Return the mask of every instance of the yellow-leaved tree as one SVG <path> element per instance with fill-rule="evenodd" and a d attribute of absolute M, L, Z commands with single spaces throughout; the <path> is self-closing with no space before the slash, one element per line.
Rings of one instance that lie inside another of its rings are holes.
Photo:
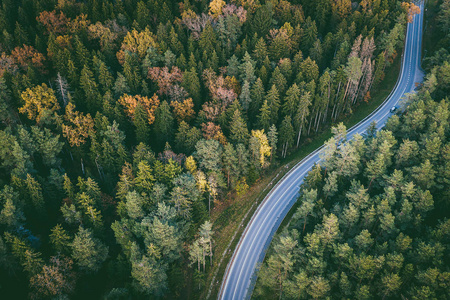
<path fill-rule="evenodd" d="M 38 124 L 44 116 L 49 116 L 60 108 L 58 101 L 54 93 L 53 89 L 49 88 L 46 84 L 42 84 L 32 88 L 28 88 L 20 95 L 24 102 L 24 106 L 20 107 L 19 110 L 20 113 L 27 114 L 28 119 L 35 120 Z"/>
<path fill-rule="evenodd" d="M 263 167 L 267 166 L 268 162 L 266 160 L 267 157 L 270 157 L 272 148 L 270 147 L 267 136 L 264 132 L 263 128 L 262 130 L 252 130 L 251 134 L 253 138 L 254 138 L 258 141 L 259 153 L 259 160 L 261 167 Z"/>
<path fill-rule="evenodd" d="M 142 60 L 146 55 L 149 47 L 157 48 L 157 44 L 153 35 L 148 27 L 142 31 L 138 31 L 134 29 L 128 32 L 123 41 L 120 49 L 116 55 L 119 62 L 123 65 L 125 61 L 125 53 L 126 51 L 137 54 Z"/>
<path fill-rule="evenodd" d="M 222 14 L 222 9 L 225 5 L 226 4 L 225 1 L 221 0 L 212 0 L 209 5 L 210 11 L 209 10 L 210 15 L 211 15 L 216 18 Z"/>

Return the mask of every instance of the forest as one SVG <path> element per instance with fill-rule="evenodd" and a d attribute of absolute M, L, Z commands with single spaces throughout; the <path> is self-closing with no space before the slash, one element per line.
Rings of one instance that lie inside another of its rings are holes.
<path fill-rule="evenodd" d="M 450 57 L 448 51 L 450 44 L 449 25 L 450 1 L 443 1 L 437 20 L 438 25 L 442 26 L 441 39 L 436 42 L 437 50 L 423 61 L 428 75 L 418 93 L 407 96 L 402 105 L 402 111 L 392 116 L 384 128 L 378 132 L 374 123 L 363 136 L 359 135 L 348 142 L 345 138 L 346 128 L 341 123 L 332 129 L 334 136 L 325 143 L 322 163 L 311 170 L 301 188 L 297 208 L 289 223 L 276 237 L 261 268 L 254 295 L 254 299 L 342 299 L 449 299 L 450 293 L 450 104 L 448 97 L 450 90 Z"/>
<path fill-rule="evenodd" d="M 351 115 L 357 106 L 371 101 L 371 92 L 382 84 L 385 72 L 401 54 L 407 23 L 419 8 L 409 1 L 383 0 L 290 0 L 197 0 L 171 1 L 157 0 L 1 0 L 0 5 L 0 293 L 7 298 L 54 299 L 197 299 L 214 259 L 214 225 L 210 220 L 210 211 L 225 198 L 243 194 L 276 164 L 324 129 Z M 449 54 L 445 47 L 428 61 L 429 75 L 424 93 L 410 106 L 411 113 L 391 119 L 386 131 L 346 144 L 356 157 L 352 166 L 337 166 L 339 151 L 331 151 L 328 170 L 316 167 L 304 195 L 313 205 L 307 217 L 297 212 L 295 226 L 287 233 L 295 253 L 282 281 L 294 285 L 294 278 L 318 278 L 334 292 L 344 270 L 336 262 L 319 266 L 311 274 L 304 270 L 298 254 L 308 250 L 300 237 L 309 233 L 319 243 L 313 255 L 333 260 L 332 246 L 346 242 L 355 247 L 351 237 L 365 229 L 366 245 L 373 263 L 388 260 L 387 253 L 402 255 L 406 264 L 389 269 L 390 277 L 404 271 L 416 282 L 421 271 L 407 266 L 434 266 L 436 286 L 425 285 L 422 292 L 439 293 L 449 276 L 444 272 L 448 221 L 437 222 L 429 219 L 444 210 L 448 196 L 448 103 L 442 98 L 449 93 Z M 314 223 L 337 221 L 348 207 L 345 196 L 348 189 L 362 193 L 373 205 L 351 208 L 355 214 L 374 213 L 366 225 L 355 222 L 323 243 Z M 391 242 L 404 230 L 403 238 L 412 245 L 419 244 L 434 262 L 410 260 L 410 246 L 394 250 Z M 445 0 L 438 20 L 448 43 L 450 2 Z M 289 288 L 265 282 L 263 287 L 287 296 Z M 377 213 L 381 208 L 390 232 L 380 232 Z M 364 274 L 357 291 L 372 291 L 364 286 L 371 277 Z M 390 297 L 400 290 L 393 288 Z"/>

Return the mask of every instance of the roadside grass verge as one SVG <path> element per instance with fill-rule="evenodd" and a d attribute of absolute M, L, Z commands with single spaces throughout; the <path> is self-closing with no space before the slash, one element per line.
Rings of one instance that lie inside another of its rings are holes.
<path fill-rule="evenodd" d="M 289 170 L 310 153 L 322 145 L 325 141 L 331 137 L 330 123 L 312 137 L 308 138 L 302 143 L 298 149 L 269 169 L 264 176 L 243 195 L 239 196 L 230 193 L 222 203 L 217 203 L 211 214 L 211 220 L 214 224 L 215 240 L 214 260 L 213 265 L 207 274 L 205 288 L 199 299 L 216 299 L 219 291 L 221 283 L 229 261 L 239 240 L 243 232 L 258 206 L 271 189 Z M 379 86 L 372 93 L 372 98 L 367 103 L 363 102 L 358 105 L 350 116 L 344 116 L 337 122 L 342 122 L 349 128 L 356 124 L 367 116 L 379 106 L 386 98 L 394 87 L 400 70 L 401 60 L 400 54 L 394 62 L 385 72 L 386 76 Z M 279 231 L 287 225 L 297 207 L 296 202 L 281 224 L 278 230 Z"/>

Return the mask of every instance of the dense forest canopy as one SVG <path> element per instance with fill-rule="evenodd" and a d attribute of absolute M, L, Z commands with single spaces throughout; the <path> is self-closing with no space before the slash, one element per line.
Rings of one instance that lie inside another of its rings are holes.
<path fill-rule="evenodd" d="M 385 72 L 400 52 L 407 22 L 418 9 L 413 3 L 391 0 L 254 1 L 250 0 L 223 1 L 103 0 L 1 0 L 0 6 L 0 275 L 2 295 L 36 298 L 144 298 L 153 297 L 186 298 L 192 282 L 201 288 L 214 256 L 214 229 L 209 220 L 209 211 L 230 192 L 244 193 L 275 160 L 288 154 L 327 125 L 347 116 L 363 101 L 371 101 L 370 91 L 382 81 Z M 434 65 L 435 82 L 433 94 L 448 92 L 448 86 L 438 84 L 447 65 Z M 448 1 L 444 1 L 441 19 L 444 31 L 448 32 Z M 373 188 L 378 190 L 380 182 L 374 178 Z"/>
<path fill-rule="evenodd" d="M 357 136 L 350 141 L 343 139 L 345 127 L 340 125 L 332 129 L 336 136 L 326 142 L 322 163 L 311 170 L 302 186 L 296 210 L 289 224 L 274 240 L 259 274 L 255 298 L 304 299 L 346 298 L 351 299 L 450 299 L 450 289 L 450 113 L 448 96 L 450 92 L 450 67 L 448 23 L 450 15 L 450 1 L 442 1 L 436 24 L 442 29 L 435 53 L 431 53 L 423 62 L 428 72 L 423 85 L 418 93 L 407 96 L 402 105 L 402 112 L 391 117 L 383 129 L 377 133 L 375 124 L 362 136 Z"/>

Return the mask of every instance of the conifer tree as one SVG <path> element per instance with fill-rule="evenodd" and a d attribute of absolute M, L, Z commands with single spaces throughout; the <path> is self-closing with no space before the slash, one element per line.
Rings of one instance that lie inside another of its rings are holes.
<path fill-rule="evenodd" d="M 155 120 L 154 129 L 156 138 L 161 146 L 167 142 L 171 142 L 173 137 L 172 137 L 174 129 L 174 119 L 170 110 L 170 107 L 167 101 L 163 101 L 160 106 L 156 109 L 155 114 Z"/>
<path fill-rule="evenodd" d="M 270 124 L 276 124 L 278 119 L 278 113 L 280 105 L 279 94 L 278 87 L 277 89 L 275 83 L 267 93 L 264 99 L 267 101 L 267 104 L 270 108 Z M 267 126 L 266 131 L 268 128 Z"/>
<path fill-rule="evenodd" d="M 241 115 L 241 112 L 237 109 L 236 109 L 233 114 L 232 119 L 230 125 L 230 141 L 235 144 L 241 143 L 245 144 L 247 142 L 249 135 L 246 123 L 245 122 Z"/>

